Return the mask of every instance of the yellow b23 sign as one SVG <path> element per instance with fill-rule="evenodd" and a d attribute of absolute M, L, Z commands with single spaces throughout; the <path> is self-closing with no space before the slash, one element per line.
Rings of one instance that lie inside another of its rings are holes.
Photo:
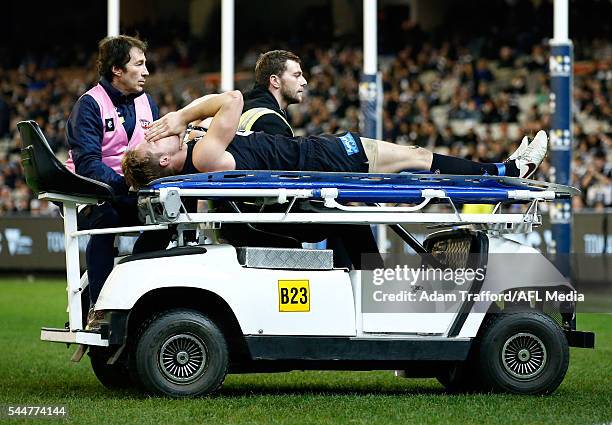
<path fill-rule="evenodd" d="M 309 280 L 278 280 L 278 294 L 279 312 L 310 312 L 310 299 Z"/>

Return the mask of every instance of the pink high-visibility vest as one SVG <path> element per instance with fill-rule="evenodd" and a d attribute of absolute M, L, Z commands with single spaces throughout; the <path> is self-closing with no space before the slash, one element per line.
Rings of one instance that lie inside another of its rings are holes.
<path fill-rule="evenodd" d="M 93 97 L 99 106 L 100 110 L 101 125 L 103 129 L 103 138 L 101 148 L 102 158 L 102 162 L 107 165 L 120 175 L 124 176 L 121 167 L 121 161 L 127 148 L 133 148 L 143 140 L 146 128 L 153 120 L 151 107 L 145 92 L 134 99 L 135 107 L 136 123 L 132 136 L 129 140 L 126 131 L 121 123 L 116 109 L 112 101 L 103 87 L 99 84 L 94 87 L 85 93 Z M 75 173 L 75 167 L 70 149 L 65 166 Z"/>

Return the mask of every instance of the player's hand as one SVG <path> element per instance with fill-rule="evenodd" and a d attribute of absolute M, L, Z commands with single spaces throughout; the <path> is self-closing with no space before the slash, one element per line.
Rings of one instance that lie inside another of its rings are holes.
<path fill-rule="evenodd" d="M 179 135 L 186 129 L 186 125 L 183 121 L 179 112 L 170 112 L 160 119 L 153 122 L 145 133 L 145 140 L 148 142 L 154 142 L 163 138 L 174 135 Z"/>

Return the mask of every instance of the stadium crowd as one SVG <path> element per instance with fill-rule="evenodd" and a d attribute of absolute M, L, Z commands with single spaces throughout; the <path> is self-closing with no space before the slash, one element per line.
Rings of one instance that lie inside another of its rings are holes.
<path fill-rule="evenodd" d="M 381 56 L 380 64 L 384 91 L 383 114 L 383 139 L 400 144 L 417 144 L 437 151 L 480 161 L 499 162 L 515 149 L 523 134 L 534 135 L 539 128 L 550 129 L 548 46 L 545 40 L 517 47 L 506 44 L 495 45 L 484 54 L 475 38 L 471 44 L 447 41 L 436 42 L 422 34 L 416 25 L 407 20 L 402 26 L 407 42 L 393 53 Z M 66 158 L 65 124 L 77 96 L 98 81 L 92 63 L 80 69 L 62 69 L 47 59 L 28 57 L 15 69 L 0 69 L 0 213 L 57 214 L 56 207 L 35 199 L 25 184 L 19 157 L 20 142 L 15 123 L 28 119 L 37 121 L 59 158 Z M 596 38 L 581 44 L 576 56 L 574 91 L 573 184 L 582 190 L 582 196 L 574 199 L 574 209 L 589 208 L 599 210 L 612 206 L 612 114 L 610 102 L 612 87 L 612 43 Z M 297 135 L 338 132 L 344 130 L 359 131 L 359 83 L 363 60 L 361 50 L 353 47 L 319 47 L 305 45 L 293 51 L 300 55 L 308 83 L 306 101 L 289 109 L 292 123 Z M 152 78 L 147 90 L 155 94 L 162 115 L 184 105 L 200 95 L 217 91 L 216 79 L 203 79 L 191 62 L 188 44 L 175 39 L 170 45 L 152 46 L 147 59 L 157 75 L 171 74 L 199 84 L 181 84 L 174 78 Z M 276 46 L 260 45 L 245 54 L 238 68 L 250 72 L 259 53 Z M 555 181 L 550 162 L 544 161 L 535 178 L 548 181 Z M 249 80 L 240 83 L 242 89 L 249 88 Z"/>

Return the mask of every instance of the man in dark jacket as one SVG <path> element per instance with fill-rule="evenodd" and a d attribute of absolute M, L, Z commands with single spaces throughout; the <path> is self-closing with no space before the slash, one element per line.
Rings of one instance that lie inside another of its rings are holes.
<path fill-rule="evenodd" d="M 255 87 L 245 95 L 245 101 L 239 125 L 238 131 L 260 131 L 270 134 L 294 136 L 293 130 L 288 121 L 286 110 L 289 105 L 302 103 L 307 81 L 303 75 L 300 58 L 293 53 L 282 50 L 273 50 L 260 55 L 255 67 Z M 334 250 L 334 262 L 337 267 L 362 268 L 361 256 L 364 252 L 378 254 L 378 248 L 369 225 L 360 226 L 348 225 L 261 225 L 256 227 L 252 225 L 225 225 L 222 229 L 221 236 L 234 244 L 280 247 L 299 247 L 301 242 L 318 242 L 327 238 L 327 247 Z M 241 204 L 241 208 L 248 209 L 248 205 Z"/>
<path fill-rule="evenodd" d="M 261 55 L 255 66 L 255 87 L 245 95 L 245 102 L 239 126 L 239 131 L 261 131 L 271 134 L 294 136 L 293 130 L 288 122 L 286 109 L 289 105 L 303 102 L 304 89 L 307 83 L 303 75 L 299 57 L 291 52 L 280 50 L 274 50 Z"/>

